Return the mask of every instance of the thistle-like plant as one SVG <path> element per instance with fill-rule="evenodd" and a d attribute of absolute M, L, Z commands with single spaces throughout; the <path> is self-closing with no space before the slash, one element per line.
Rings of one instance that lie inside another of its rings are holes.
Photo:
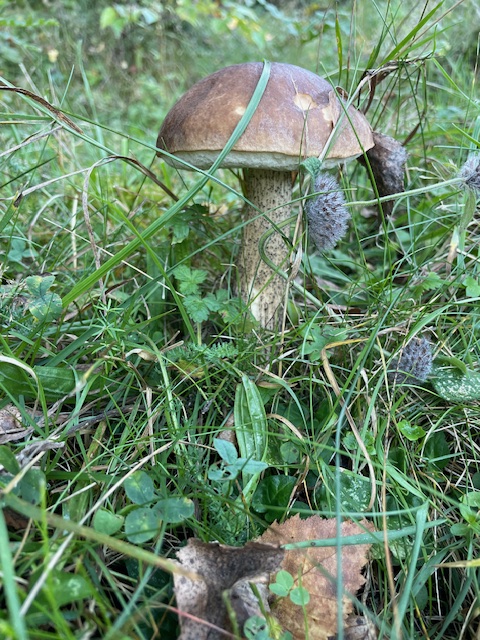
<path fill-rule="evenodd" d="M 321 252 L 334 248 L 338 241 L 345 235 L 350 214 L 346 208 L 344 195 L 335 179 L 327 174 L 319 173 L 315 179 L 313 188 L 315 195 L 306 201 L 305 208 L 309 230 L 309 234 L 315 245 Z"/>
<path fill-rule="evenodd" d="M 460 170 L 458 176 L 463 182 L 466 187 L 476 192 L 480 192 L 480 154 L 471 154 Z"/>
<path fill-rule="evenodd" d="M 392 369 L 390 377 L 396 383 L 421 381 L 422 382 L 426 380 L 432 369 L 433 359 L 431 346 L 427 339 L 423 338 L 413 338 L 403 349 L 399 358 L 392 361 Z"/>

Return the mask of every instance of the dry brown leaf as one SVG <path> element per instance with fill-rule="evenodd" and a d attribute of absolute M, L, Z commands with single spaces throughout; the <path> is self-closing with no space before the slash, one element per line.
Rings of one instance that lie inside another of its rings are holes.
<path fill-rule="evenodd" d="M 0 444 L 16 441 L 28 437 L 33 432 L 33 428 L 27 428 L 22 425 L 20 412 L 14 405 L 9 405 L 0 410 Z"/>
<path fill-rule="evenodd" d="M 306 608 L 306 615 L 308 626 L 308 636 L 305 627 L 305 618 L 303 608 L 295 604 L 287 597 L 279 598 L 272 607 L 272 612 L 284 628 L 292 633 L 295 640 L 304 640 L 306 636 L 311 640 L 327 640 L 337 633 L 337 550 L 335 546 L 325 547 L 295 549 L 286 551 L 281 569 L 288 571 L 295 580 L 295 586 L 302 586 L 310 593 L 310 601 Z M 297 515 L 280 525 L 275 523 L 260 537 L 259 542 L 282 545 L 304 541 L 335 538 L 337 534 L 337 519 L 322 519 L 318 515 L 303 520 Z M 344 592 L 354 595 L 365 582 L 361 571 L 366 562 L 366 557 L 370 544 L 342 546 L 342 576 Z M 373 526 L 365 520 L 360 523 L 341 522 L 341 537 L 365 533 L 366 530 L 373 530 Z M 350 598 L 346 594 L 343 598 L 343 612 L 344 620 L 352 612 L 353 606 Z"/>
<path fill-rule="evenodd" d="M 230 630 L 228 611 L 223 598 L 227 597 L 234 612 L 240 629 L 251 615 L 260 615 L 260 608 L 256 597 L 250 587 L 250 583 L 255 583 L 262 597 L 264 606 L 268 609 L 267 596 L 267 584 L 269 575 L 279 569 L 285 552 L 276 545 L 251 542 L 243 547 L 231 547 L 214 543 L 205 543 L 197 539 L 193 538 L 188 540 L 188 544 L 177 552 L 177 557 L 183 567 L 199 575 L 197 580 L 192 580 L 184 576 L 174 574 L 174 587 L 178 609 L 186 615 L 180 615 L 181 634 L 178 640 L 223 640 L 226 636 L 210 625 L 223 629 Z"/>

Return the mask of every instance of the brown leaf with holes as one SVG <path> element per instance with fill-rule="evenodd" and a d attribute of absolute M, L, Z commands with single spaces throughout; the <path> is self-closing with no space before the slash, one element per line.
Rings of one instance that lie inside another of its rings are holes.
<path fill-rule="evenodd" d="M 310 600 L 305 609 L 306 617 L 302 607 L 295 604 L 287 597 L 277 599 L 272 606 L 272 612 L 284 629 L 291 632 L 295 640 L 304 640 L 306 636 L 311 640 L 328 640 L 337 634 L 337 549 L 334 545 L 327 547 L 314 547 L 286 550 L 281 569 L 288 571 L 295 578 L 295 586 L 303 586 L 310 593 Z M 318 515 L 303 520 L 297 515 L 281 524 L 274 524 L 260 537 L 259 542 L 282 545 L 305 541 L 337 538 L 337 519 L 322 519 Z M 365 581 L 361 571 L 366 563 L 369 544 L 347 545 L 342 547 L 341 559 L 343 590 L 343 619 L 353 612 L 353 605 L 348 594 L 355 595 Z M 365 520 L 359 523 L 341 522 L 341 537 L 352 536 L 374 530 L 373 526 Z M 305 616 L 308 624 L 308 635 L 305 626 Z"/>
<path fill-rule="evenodd" d="M 174 574 L 174 589 L 180 616 L 181 634 L 178 640 L 222 640 L 226 637 L 221 630 L 230 630 L 231 626 L 225 599 L 226 597 L 234 614 L 241 630 L 246 620 L 253 615 L 262 615 L 258 600 L 249 584 L 254 582 L 259 592 L 264 606 L 268 611 L 267 586 L 269 575 L 279 569 L 285 552 L 276 545 L 251 542 L 242 547 L 231 547 L 214 543 L 205 543 L 192 537 L 187 544 L 176 553 L 182 567 L 198 575 L 198 579 L 193 580 L 181 575 Z"/>
<path fill-rule="evenodd" d="M 33 428 L 27 428 L 22 425 L 20 412 L 14 405 L 9 405 L 0 410 L 0 444 L 16 441 L 28 437 L 33 432 Z"/>

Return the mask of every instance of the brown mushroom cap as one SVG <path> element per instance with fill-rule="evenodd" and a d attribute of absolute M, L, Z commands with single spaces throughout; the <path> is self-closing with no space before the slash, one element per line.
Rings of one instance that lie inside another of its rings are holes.
<path fill-rule="evenodd" d="M 321 155 L 337 122 L 341 119 L 338 129 L 326 156 L 327 166 L 356 157 L 373 146 L 372 130 L 368 122 L 360 112 L 350 106 L 345 115 L 345 108 L 329 83 L 312 72 L 291 64 L 272 63 L 269 80 L 261 100 L 246 129 L 222 164 L 225 167 L 273 169 L 283 171 L 296 170 L 300 161 L 307 157 L 317 157 Z M 167 114 L 158 137 L 157 146 L 201 169 L 209 168 L 225 145 L 246 109 L 263 69 L 263 63 L 253 62 L 226 67 L 203 79 L 190 88 Z M 166 161 L 172 163 L 166 156 Z"/>

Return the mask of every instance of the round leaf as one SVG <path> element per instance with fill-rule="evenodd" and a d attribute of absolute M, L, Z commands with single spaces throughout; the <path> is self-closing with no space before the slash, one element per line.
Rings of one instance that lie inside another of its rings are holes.
<path fill-rule="evenodd" d="M 421 427 L 416 425 L 412 425 L 408 420 L 401 420 L 397 426 L 399 430 L 407 439 L 411 441 L 415 441 L 420 439 L 424 437 L 426 432 Z"/>
<path fill-rule="evenodd" d="M 95 513 L 93 520 L 93 526 L 96 531 L 108 535 L 112 535 L 120 529 L 123 523 L 124 518 L 106 509 L 102 508 Z"/>
<path fill-rule="evenodd" d="M 147 473 L 143 471 L 136 471 L 134 474 L 126 479 L 124 485 L 125 491 L 129 499 L 136 504 L 146 504 L 152 502 L 155 496 L 154 486 L 153 481 Z"/>
<path fill-rule="evenodd" d="M 153 538 L 159 530 L 159 519 L 156 513 L 150 507 L 141 507 L 130 512 L 125 519 L 125 532 L 129 541 L 135 544 L 141 544 Z"/>
<path fill-rule="evenodd" d="M 167 523 L 180 523 L 188 518 L 193 516 L 194 512 L 194 505 L 193 501 L 187 498 L 182 497 L 180 498 L 170 498 L 161 500 L 156 503 L 153 508 L 158 518 Z"/>
<path fill-rule="evenodd" d="M 305 588 L 301 587 L 297 587 L 290 592 L 290 598 L 293 603 L 300 606 L 305 606 L 309 603 L 310 599 L 310 594 Z"/>

